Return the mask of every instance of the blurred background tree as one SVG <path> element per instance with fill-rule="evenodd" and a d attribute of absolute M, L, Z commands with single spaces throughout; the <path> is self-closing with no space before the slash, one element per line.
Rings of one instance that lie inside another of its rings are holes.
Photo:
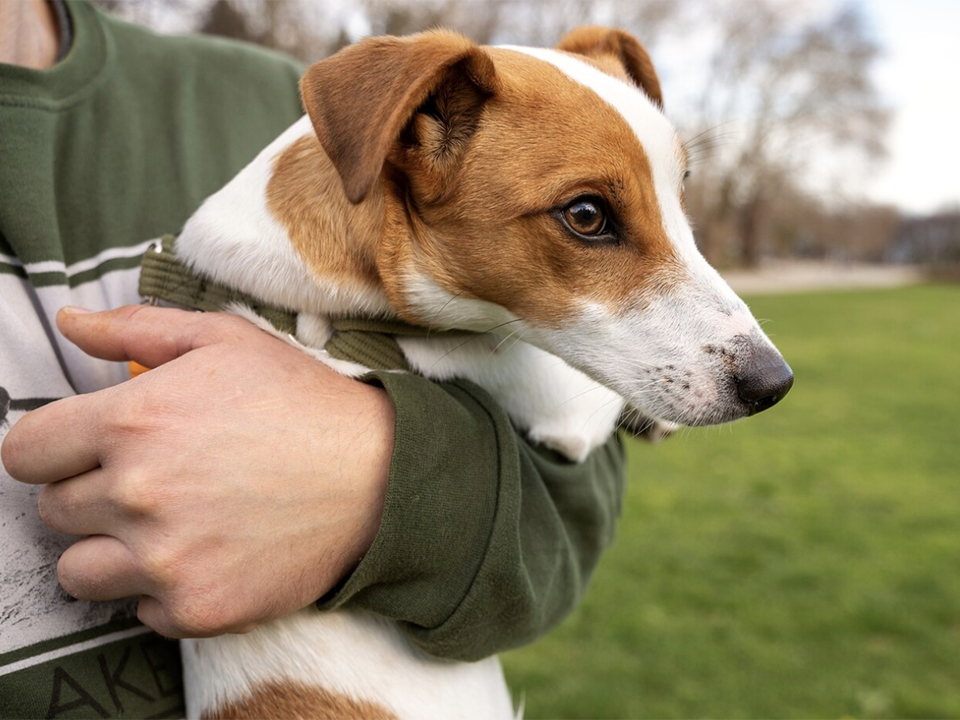
<path fill-rule="evenodd" d="M 901 218 L 897 208 L 876 206 L 859 195 L 860 178 L 868 176 L 884 161 L 891 112 L 878 93 L 874 71 L 883 51 L 858 4 L 823 4 L 774 0 L 731 2 L 705 0 L 331 0 L 321 3 L 307 0 L 96 0 L 100 5 L 128 19 L 167 32 L 201 32 L 250 41 L 291 54 L 308 64 L 368 35 L 406 34 L 437 26 L 459 30 L 480 43 L 554 44 L 568 29 L 587 23 L 619 26 L 635 34 L 650 49 L 664 78 L 667 111 L 691 149 L 696 164 L 687 188 L 687 204 L 702 251 L 716 265 L 752 267 L 772 258 L 801 258 L 844 262 L 871 261 L 937 263 L 960 254 L 960 240 L 948 231 L 937 243 L 924 240 L 916 218 Z M 957 225 L 956 208 L 942 212 L 936 227 Z"/>
<path fill-rule="evenodd" d="M 855 6 L 842 6 L 824 17 L 803 17 L 795 5 L 776 2 L 700 4 L 710 12 L 709 23 L 716 35 L 708 60 L 708 73 L 698 93 L 699 102 L 685 122 L 696 140 L 697 151 L 718 151 L 698 168 L 690 187 L 691 211 L 700 230 L 698 239 L 707 258 L 716 263 L 757 266 L 763 256 L 776 252 L 793 254 L 801 250 L 810 229 L 798 225 L 784 235 L 784 221 L 794 204 L 821 211 L 814 214 L 851 213 L 850 199 L 840 189 L 815 204 L 809 196 L 809 174 L 837 172 L 822 160 L 833 153 L 842 152 L 847 163 L 883 157 L 888 116 L 870 74 L 880 50 L 867 31 L 863 17 Z M 712 128 L 726 128 L 720 139 L 729 138 L 729 122 L 735 118 L 737 125 L 736 141 L 717 147 Z M 781 228 L 776 244 L 772 224 Z M 853 245 L 848 241 L 841 244 L 849 253 Z M 822 224 L 820 238 L 830 224 Z M 832 178 L 817 177 L 818 184 Z M 815 249 L 806 243 L 806 253 Z"/>

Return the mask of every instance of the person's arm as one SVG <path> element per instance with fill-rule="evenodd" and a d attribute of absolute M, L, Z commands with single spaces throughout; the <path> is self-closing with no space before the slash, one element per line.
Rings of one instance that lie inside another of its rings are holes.
<path fill-rule="evenodd" d="M 359 607 L 393 619 L 414 643 L 431 655 L 464 660 L 474 660 L 531 642 L 564 618 L 580 600 L 600 556 L 612 540 L 624 490 L 623 451 L 615 436 L 580 464 L 569 463 L 551 451 L 530 445 L 512 426 L 506 414 L 483 389 L 466 381 L 435 384 L 413 375 L 378 372 L 375 377 L 388 390 L 396 408 L 395 443 L 383 520 L 376 540 L 359 567 L 335 592 L 320 601 L 320 608 Z"/>
<path fill-rule="evenodd" d="M 158 369 L 111 389 L 59 401 L 24 416 L 6 437 L 1 458 L 12 477 L 42 485 L 40 515 L 51 528 L 85 536 L 62 556 L 57 572 L 67 592 L 88 600 L 141 595 L 139 614 L 144 623 L 169 636 L 204 636 L 245 630 L 327 596 L 321 606 L 351 605 L 395 618 L 416 644 L 434 655 L 473 659 L 532 640 L 561 619 L 579 599 L 600 553 L 611 539 L 622 490 L 622 457 L 613 441 L 580 465 L 570 465 L 525 443 L 486 392 L 466 381 L 438 384 L 407 374 L 377 373 L 387 391 L 345 378 L 239 318 L 140 306 L 87 315 L 62 312 L 57 321 L 66 336 L 90 354 L 114 360 L 134 360 Z M 349 573 L 338 592 L 330 589 Z"/>

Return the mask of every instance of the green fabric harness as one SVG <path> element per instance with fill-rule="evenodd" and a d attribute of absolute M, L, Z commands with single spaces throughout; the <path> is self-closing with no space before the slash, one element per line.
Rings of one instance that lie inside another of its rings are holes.
<path fill-rule="evenodd" d="M 296 335 L 297 311 L 265 303 L 247 294 L 220 284 L 193 272 L 176 256 L 174 246 L 175 236 L 165 234 L 160 242 L 148 248 L 143 259 L 139 284 L 139 294 L 153 302 L 160 300 L 195 310 L 212 312 L 221 311 L 233 303 L 243 304 L 272 324 L 279 332 Z M 324 348 L 333 358 L 360 364 L 373 370 L 411 370 L 396 340 L 397 336 L 416 337 L 458 337 L 467 340 L 480 334 L 471 331 L 449 330 L 443 331 L 410 324 L 402 321 L 359 317 L 331 318 L 333 333 Z"/>

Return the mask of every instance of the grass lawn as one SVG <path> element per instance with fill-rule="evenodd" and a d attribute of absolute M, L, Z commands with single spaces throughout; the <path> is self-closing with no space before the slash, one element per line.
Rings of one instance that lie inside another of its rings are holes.
<path fill-rule="evenodd" d="M 525 694 L 527 718 L 723 718 L 960 717 L 960 286 L 925 286 L 904 289 L 749 298 L 748 303 L 795 370 L 796 385 L 780 407 L 732 426 L 683 431 L 657 447 L 630 441 L 630 483 L 618 540 L 603 561 L 581 607 L 565 623 L 535 645 L 502 657 L 513 692 Z"/>

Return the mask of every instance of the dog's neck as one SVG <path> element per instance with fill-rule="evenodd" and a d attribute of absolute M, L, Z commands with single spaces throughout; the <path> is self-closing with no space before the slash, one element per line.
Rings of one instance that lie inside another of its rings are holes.
<path fill-rule="evenodd" d="M 273 163 L 273 174 L 266 187 L 266 203 L 270 212 L 285 230 L 290 243 L 306 265 L 326 283 L 332 283 L 338 286 L 374 289 L 383 285 L 378 266 L 377 255 L 383 239 L 386 207 L 382 187 L 378 184 L 363 203 L 353 204 L 344 197 L 339 178 L 315 136 L 308 133 L 275 156 Z"/>
<path fill-rule="evenodd" d="M 405 208 L 385 190 L 385 180 L 377 184 L 360 204 L 351 204 L 344 195 L 339 177 L 316 138 L 308 118 L 304 117 L 273 142 L 228 184 L 209 199 L 188 222 L 177 241 L 177 253 L 197 271 L 225 285 L 295 311 L 317 315 L 360 315 L 399 317 L 415 323 L 419 318 L 403 316 L 403 278 L 396 270 L 400 248 L 409 248 L 410 225 L 404 218 Z"/>

